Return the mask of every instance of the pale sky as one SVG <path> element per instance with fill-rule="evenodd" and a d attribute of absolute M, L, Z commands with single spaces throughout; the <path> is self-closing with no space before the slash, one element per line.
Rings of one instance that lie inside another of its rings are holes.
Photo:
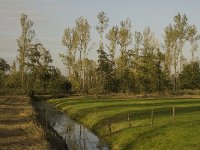
<path fill-rule="evenodd" d="M 173 17 L 179 12 L 187 15 L 190 24 L 195 24 L 200 29 L 200 0 L 0 0 L 0 57 L 2 57 L 10 63 L 16 58 L 17 52 L 17 45 L 16 40 L 20 35 L 21 28 L 20 27 L 20 14 L 26 13 L 34 23 L 33 29 L 36 31 L 36 37 L 50 52 L 54 61 L 54 65 L 60 68 L 62 72 L 64 72 L 64 68 L 58 54 L 65 52 L 65 48 L 61 44 L 62 35 L 65 28 L 74 26 L 74 23 L 77 17 L 82 16 L 87 18 L 92 28 L 91 30 L 92 38 L 91 36 L 90 47 L 95 41 L 97 44 L 99 38 L 94 28 L 97 23 L 97 14 L 101 11 L 105 11 L 109 19 L 109 27 L 115 25 L 119 25 L 120 22 L 128 17 L 132 21 L 133 31 L 142 31 L 147 26 L 149 25 L 161 42 L 164 34 L 164 28 L 169 24 L 173 22 Z M 90 58 L 96 58 L 97 56 L 95 48 L 89 55 Z"/>

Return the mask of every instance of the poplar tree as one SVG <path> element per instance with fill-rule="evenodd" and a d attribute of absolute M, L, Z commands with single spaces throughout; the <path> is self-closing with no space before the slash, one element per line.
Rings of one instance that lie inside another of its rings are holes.
<path fill-rule="evenodd" d="M 111 60 L 113 63 L 114 65 L 115 63 L 115 56 L 117 45 L 119 30 L 117 26 L 113 26 L 106 35 L 107 40 L 109 41 L 109 45 L 108 47 L 111 59 Z"/>
<path fill-rule="evenodd" d="M 103 11 L 99 13 L 97 17 L 98 19 L 98 23 L 99 25 L 95 27 L 98 32 L 100 35 L 100 44 L 103 44 L 103 34 L 105 30 L 108 26 L 109 19 L 104 11 Z"/>
<path fill-rule="evenodd" d="M 178 71 L 180 72 L 182 67 L 184 58 L 183 55 L 182 50 L 187 40 L 188 30 L 188 20 L 186 15 L 184 15 L 182 16 L 179 12 L 174 18 L 174 24 L 172 25 L 173 24 L 168 25 L 165 29 L 165 34 L 164 38 L 166 51 L 166 62 L 170 73 L 173 73 L 174 79 L 174 89 L 176 92 L 177 88 L 177 83 Z M 173 65 L 173 71 L 171 71 L 172 67 Z"/>
<path fill-rule="evenodd" d="M 33 29 L 32 30 L 33 23 L 28 17 L 26 14 L 21 14 L 20 19 L 21 30 L 21 34 L 19 38 L 17 39 L 18 49 L 18 54 L 17 58 L 19 65 L 20 74 L 21 82 L 21 87 L 24 88 L 25 77 L 26 65 L 27 58 L 27 54 L 30 48 L 31 44 L 32 41 L 35 36 L 35 33 Z"/>
<path fill-rule="evenodd" d="M 64 65 L 67 67 L 68 71 L 68 77 L 71 79 L 75 69 L 74 70 L 74 66 L 76 61 L 76 52 L 78 44 L 78 36 L 76 31 L 73 27 L 72 29 L 68 28 L 64 30 L 64 34 L 62 40 L 62 45 L 66 47 L 67 49 L 66 53 L 64 54 L 60 54 L 60 56 L 62 60 Z"/>
<path fill-rule="evenodd" d="M 120 53 L 120 57 L 119 57 L 117 62 L 119 78 L 121 82 L 121 89 L 123 93 L 127 92 L 128 88 L 129 80 L 128 78 L 129 74 L 128 54 L 129 46 L 131 46 L 132 40 L 131 23 L 131 22 L 128 18 L 125 20 L 120 22 L 119 32 L 118 37 L 118 41 Z"/>
<path fill-rule="evenodd" d="M 98 25 L 95 27 L 98 32 L 100 36 L 99 47 L 97 51 L 98 53 L 98 65 L 97 69 L 98 75 L 98 92 L 100 93 L 104 93 L 108 92 L 109 87 L 107 87 L 107 84 L 109 81 L 111 71 L 112 65 L 108 57 L 108 54 L 105 52 L 103 42 L 103 34 L 106 29 L 107 28 L 109 19 L 104 11 L 103 11 L 99 13 L 97 17 L 98 21 Z"/>
<path fill-rule="evenodd" d="M 81 89 L 84 93 L 85 83 L 85 64 L 84 62 L 87 56 L 88 50 L 88 46 L 90 38 L 90 28 L 91 28 L 86 18 L 80 17 L 76 20 L 75 31 L 77 35 L 78 40 L 77 43 L 77 50 L 79 51 L 79 55 L 80 69 L 79 74 L 81 86 Z"/>
<path fill-rule="evenodd" d="M 188 35 L 187 39 L 191 45 L 191 56 L 193 63 L 195 60 L 195 54 L 198 50 L 198 42 L 200 39 L 200 34 L 198 34 L 197 27 L 195 25 L 191 25 L 190 27 L 189 25 L 188 31 Z"/>

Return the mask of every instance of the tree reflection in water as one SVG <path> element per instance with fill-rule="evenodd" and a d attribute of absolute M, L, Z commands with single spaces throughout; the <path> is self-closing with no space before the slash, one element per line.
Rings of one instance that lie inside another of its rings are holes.
<path fill-rule="evenodd" d="M 47 102 L 43 101 L 34 102 L 40 110 L 42 110 L 48 111 L 48 117 L 47 115 L 48 124 L 50 124 L 54 129 L 66 142 L 70 150 L 108 150 L 108 147 L 104 144 L 106 143 L 102 143 L 100 139 L 86 128 L 83 126 L 77 123 L 68 117 L 65 113 L 58 110 L 51 104 Z"/>

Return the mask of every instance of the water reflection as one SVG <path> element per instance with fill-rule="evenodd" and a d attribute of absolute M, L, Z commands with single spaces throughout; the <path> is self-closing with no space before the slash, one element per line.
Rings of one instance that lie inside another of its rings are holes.
<path fill-rule="evenodd" d="M 67 144 L 69 149 L 72 150 L 108 150 L 108 147 L 103 143 L 102 143 L 100 139 L 86 128 L 70 119 L 66 114 L 62 112 L 57 110 L 53 105 L 47 102 L 43 101 L 34 102 L 36 103 L 34 104 L 41 110 L 43 117 L 47 116 L 47 122 L 57 131 L 59 135 L 63 137 Z"/>

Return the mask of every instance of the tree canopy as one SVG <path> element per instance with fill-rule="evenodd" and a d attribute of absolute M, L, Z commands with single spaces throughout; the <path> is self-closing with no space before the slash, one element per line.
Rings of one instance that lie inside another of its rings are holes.
<path fill-rule="evenodd" d="M 94 47 L 91 44 L 91 26 L 86 17 L 78 17 L 75 21 L 74 26 L 64 28 L 63 36 L 61 40 L 62 45 L 66 48 L 66 52 L 60 55 L 61 60 L 66 67 L 67 74 L 62 75 L 60 70 L 53 65 L 53 60 L 49 50 L 40 42 L 35 37 L 36 35 L 33 29 L 33 21 L 25 14 L 20 15 L 21 34 L 17 40 L 18 48 L 17 60 L 13 62 L 12 68 L 4 59 L 0 58 L 1 88 L 6 87 L 12 88 L 19 87 L 24 90 L 39 93 L 46 90 L 50 92 L 55 91 L 59 92 L 64 91 L 76 93 L 89 94 L 126 93 L 142 94 L 159 93 L 172 90 L 176 91 L 182 89 L 200 89 L 200 73 L 198 51 L 198 47 L 200 36 L 197 26 L 189 23 L 188 17 L 179 13 L 175 15 L 172 22 L 164 28 L 163 43 L 161 39 L 158 39 L 149 26 L 140 31 L 134 30 L 134 26 L 129 18 L 123 20 L 117 25 L 113 25 L 109 26 L 110 19 L 103 10 L 97 16 L 97 25 L 93 27 L 99 35 L 99 40 L 94 42 L 98 45 Z M 93 60 L 87 56 L 90 51 L 96 51 L 97 59 Z M 184 50 L 191 54 L 191 60 L 184 55 Z"/>

